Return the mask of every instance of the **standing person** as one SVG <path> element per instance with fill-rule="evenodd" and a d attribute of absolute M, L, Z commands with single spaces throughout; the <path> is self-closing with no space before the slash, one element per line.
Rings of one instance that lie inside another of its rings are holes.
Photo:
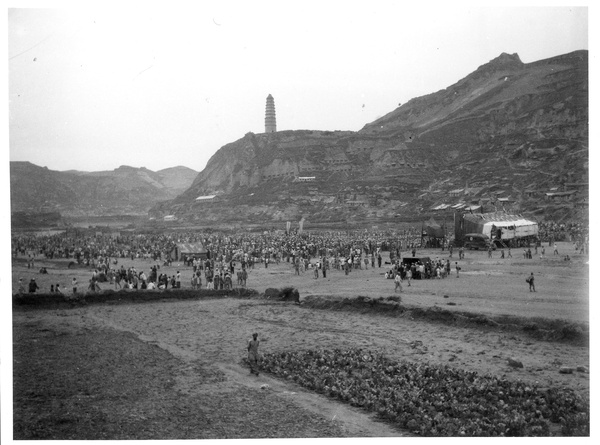
<path fill-rule="evenodd" d="M 181 288 L 181 276 L 180 271 L 177 271 L 176 274 L 176 288 Z"/>
<path fill-rule="evenodd" d="M 38 288 L 39 290 L 39 287 L 36 282 L 35 279 L 36 278 L 32 278 L 29 283 L 29 293 L 35 293 Z"/>
<path fill-rule="evenodd" d="M 114 286 L 116 290 L 118 286 L 119 290 L 120 289 L 122 288 L 121 281 L 123 280 L 123 276 L 119 270 L 119 272 L 115 272 Z"/>
<path fill-rule="evenodd" d="M 381 254 L 378 253 L 377 259 L 378 265 L 379 269 L 380 268 L 382 263 L 382 259 Z"/>
<path fill-rule="evenodd" d="M 461 269 L 461 267 L 457 264 L 459 263 L 455 262 L 456 275 L 457 279 L 459 276 L 459 272 Z"/>
<path fill-rule="evenodd" d="M 406 277 L 409 288 L 411 285 L 412 272 L 411 267 L 408 267 L 406 270 Z"/>
<path fill-rule="evenodd" d="M 258 335 L 257 333 L 252 333 L 253 339 L 248 342 L 247 351 L 248 349 L 248 359 L 250 366 L 250 373 L 256 374 L 258 377 L 259 373 L 257 368 L 258 366 L 258 354 L 259 340 L 257 339 Z"/>
<path fill-rule="evenodd" d="M 401 272 L 396 272 L 395 279 L 394 277 L 395 285 L 395 293 L 398 289 L 399 288 L 401 293 L 403 292 L 402 287 L 402 279 L 400 273 Z"/>
<path fill-rule="evenodd" d="M 492 258 L 492 249 L 491 244 L 488 248 L 488 258 Z"/>
<path fill-rule="evenodd" d="M 512 258 L 511 249 L 510 245 L 508 248 L 508 258 Z"/>
<path fill-rule="evenodd" d="M 526 281 L 528 282 L 529 286 L 529 291 L 532 292 L 536 292 L 534 282 L 534 275 L 532 271 L 531 274 L 527 279 Z"/>
<path fill-rule="evenodd" d="M 98 272 L 96 268 L 92 274 L 92 277 L 90 281 L 91 285 L 90 284 L 91 290 L 95 292 L 96 290 L 100 291 L 101 289 L 99 285 L 98 284 Z"/>
<path fill-rule="evenodd" d="M 75 276 L 72 280 L 71 284 L 72 286 L 73 294 L 76 294 L 77 292 L 77 288 L 78 284 L 76 279 Z"/>
<path fill-rule="evenodd" d="M 454 244 L 450 243 L 448 248 L 449 252 L 449 257 L 452 258 L 453 254 L 453 245 Z"/>

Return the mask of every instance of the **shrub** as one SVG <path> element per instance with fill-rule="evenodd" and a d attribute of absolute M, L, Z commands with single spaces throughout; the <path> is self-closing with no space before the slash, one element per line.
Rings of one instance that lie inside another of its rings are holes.
<path fill-rule="evenodd" d="M 563 326 L 561 330 L 562 338 L 569 340 L 579 340 L 584 338 L 584 334 L 582 329 L 578 326 L 573 324 L 568 324 Z"/>

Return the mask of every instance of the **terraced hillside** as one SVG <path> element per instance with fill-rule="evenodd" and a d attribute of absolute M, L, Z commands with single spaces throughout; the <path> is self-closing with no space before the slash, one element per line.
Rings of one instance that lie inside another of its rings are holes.
<path fill-rule="evenodd" d="M 588 150 L 588 51 L 576 52 L 528 64 L 522 63 L 517 55 L 503 54 L 448 88 L 410 101 L 356 132 L 326 131 L 287 131 L 265 134 L 248 133 L 241 139 L 222 147 L 210 160 L 188 190 L 169 202 L 158 203 L 149 214 L 158 219 L 172 214 L 179 222 L 211 225 L 217 222 L 234 224 L 265 223 L 305 218 L 315 223 L 364 223 L 390 221 L 395 218 L 420 220 L 426 217 L 449 213 L 476 204 L 544 217 L 577 218 L 587 214 Z"/>

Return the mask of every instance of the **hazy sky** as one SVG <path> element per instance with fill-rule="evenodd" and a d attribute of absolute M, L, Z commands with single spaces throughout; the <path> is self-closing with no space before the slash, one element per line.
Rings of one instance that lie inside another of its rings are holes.
<path fill-rule="evenodd" d="M 479 7 L 453 2 L 443 3 L 384 1 L 345 2 L 339 1 L 265 2 L 256 0 L 243 2 L 186 2 L 132 3 L 98 3 L 98 8 L 76 9 L 68 3 L 61 9 L 8 9 L 8 79 L 10 160 L 27 161 L 56 170 L 111 170 L 123 164 L 156 170 L 181 164 L 200 171 L 219 148 L 244 136 L 248 132 L 263 133 L 266 95 L 274 95 L 278 130 L 357 130 L 412 98 L 446 88 L 504 52 L 517 53 L 525 64 L 588 47 L 588 11 L 586 7 L 512 7 Z"/>

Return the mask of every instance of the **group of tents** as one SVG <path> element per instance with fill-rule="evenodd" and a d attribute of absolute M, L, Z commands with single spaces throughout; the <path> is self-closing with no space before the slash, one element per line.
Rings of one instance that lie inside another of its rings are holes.
<path fill-rule="evenodd" d="M 210 252 L 205 248 L 201 242 L 196 242 L 192 243 L 177 243 L 173 249 L 170 254 L 171 258 L 176 261 L 181 261 L 186 259 L 184 258 L 193 258 L 205 260 L 205 259 L 210 258 Z"/>

